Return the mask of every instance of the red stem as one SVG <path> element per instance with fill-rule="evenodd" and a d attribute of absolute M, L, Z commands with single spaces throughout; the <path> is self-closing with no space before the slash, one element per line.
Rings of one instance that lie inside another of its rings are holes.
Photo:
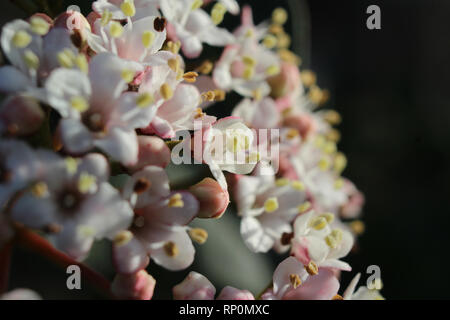
<path fill-rule="evenodd" d="M 11 260 L 12 242 L 9 242 L 3 246 L 0 251 L 0 295 L 6 292 L 8 288 L 9 276 L 10 264 Z"/>
<path fill-rule="evenodd" d="M 17 243 L 41 255 L 60 266 L 66 268 L 71 265 L 76 265 L 80 267 L 82 276 L 90 283 L 109 297 L 107 298 L 115 298 L 111 291 L 110 282 L 100 274 L 85 265 L 74 260 L 65 254 L 57 250 L 46 240 L 37 234 L 25 228 L 16 228 L 16 239 Z"/>

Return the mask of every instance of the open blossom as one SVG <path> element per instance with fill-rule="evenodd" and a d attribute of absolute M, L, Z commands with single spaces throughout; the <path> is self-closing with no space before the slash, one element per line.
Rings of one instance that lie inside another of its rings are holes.
<path fill-rule="evenodd" d="M 291 181 L 285 178 L 275 180 L 274 175 L 256 175 L 254 176 L 240 176 L 235 186 L 234 192 L 238 210 L 238 215 L 242 217 L 240 229 L 245 244 L 254 252 L 266 252 L 273 248 L 278 251 L 282 252 L 288 249 L 287 244 L 282 242 L 282 237 L 284 233 L 289 234 L 292 232 L 291 224 L 297 215 L 301 213 L 307 199 L 304 185 L 299 181 Z"/>
<path fill-rule="evenodd" d="M 200 242 L 206 239 L 207 235 L 205 230 L 190 229 L 187 225 L 196 217 L 199 210 L 198 200 L 191 194 L 185 191 L 175 192 L 170 192 L 167 176 L 162 168 L 156 167 L 148 167 L 143 170 L 134 174 L 124 188 L 124 193 L 127 198 L 131 197 L 136 206 L 134 223 L 131 229 L 116 239 L 114 249 L 117 270 L 122 273 L 132 273 L 144 267 L 149 255 L 158 264 L 170 270 L 181 270 L 187 267 L 193 262 L 195 251 L 190 236 Z"/>
<path fill-rule="evenodd" d="M 294 235 L 292 242 L 291 254 L 295 256 L 300 262 L 306 266 L 310 265 L 315 268 L 329 268 L 350 271 L 351 269 L 350 265 L 340 260 L 348 254 L 353 246 L 354 240 L 352 235 L 349 231 L 339 228 L 333 228 L 334 215 L 329 213 L 321 214 L 317 214 L 312 210 L 297 217 L 294 223 Z"/>
<path fill-rule="evenodd" d="M 335 297 L 339 289 L 339 281 L 331 271 L 324 269 L 319 269 L 316 275 L 309 276 L 303 265 L 299 261 L 292 257 L 289 257 L 281 262 L 276 269 L 273 276 L 273 288 L 266 291 L 262 296 L 262 300 L 330 300 Z"/>
<path fill-rule="evenodd" d="M 214 68 L 213 77 L 215 84 L 220 88 L 227 91 L 233 90 L 245 97 L 264 97 L 268 95 L 271 90 L 267 80 L 268 78 L 278 74 L 280 71 L 280 59 L 277 54 L 271 51 L 265 46 L 259 43 L 259 35 L 249 32 L 248 28 L 253 31 L 253 24 L 251 14 L 246 7 L 243 13 L 243 26 L 236 31 L 236 37 L 241 41 L 228 45 L 225 49 L 220 59 Z M 242 28 L 245 28 L 246 33 L 241 36 Z M 246 17 L 250 14 L 250 18 Z M 251 19 L 251 23 L 247 21 Z"/>
<path fill-rule="evenodd" d="M 106 52 L 112 53 L 123 59 L 141 63 L 145 65 L 153 65 L 158 60 L 159 54 L 164 54 L 160 50 L 166 38 L 166 23 L 165 19 L 158 16 L 148 16 L 133 22 L 129 21 L 124 27 L 117 21 L 111 20 L 111 16 L 104 12 L 101 18 L 95 20 L 92 27 L 92 32 L 87 36 L 87 41 L 91 49 L 97 53 Z"/>
<path fill-rule="evenodd" d="M 243 119 L 243 120 L 249 127 L 257 129 L 264 129 L 275 128 L 278 124 L 281 118 L 276 106 L 275 102 L 269 97 L 259 100 L 244 99 L 233 110 L 232 116 L 238 117 Z"/>
<path fill-rule="evenodd" d="M 60 122 L 59 128 L 64 149 L 75 154 L 83 153 L 97 147 L 125 165 L 133 165 L 137 162 L 138 150 L 137 137 L 135 129 L 146 126 L 152 119 L 157 109 L 152 105 L 153 100 L 146 95 L 140 95 L 135 92 L 122 92 L 127 89 L 128 83 L 136 72 L 140 70 L 140 65 L 122 60 L 108 53 L 95 55 L 89 65 L 89 76 L 80 71 L 64 69 L 55 70 L 46 82 L 47 100 L 50 105 L 59 112 L 63 118 Z"/>
<path fill-rule="evenodd" d="M 173 296 L 175 300 L 214 300 L 216 290 L 213 284 L 204 276 L 196 272 L 190 272 L 186 278 L 179 284 L 173 287 Z M 255 300 L 253 294 L 247 290 L 241 290 L 228 286 L 226 286 L 219 294 L 216 299 L 219 300 Z"/>
<path fill-rule="evenodd" d="M 109 171 L 106 160 L 101 154 L 90 154 L 81 159 L 62 158 L 55 154 L 45 151 L 38 151 L 37 155 L 39 160 L 41 175 L 16 201 L 11 209 L 12 219 L 34 229 L 38 229 L 48 233 L 50 239 L 58 249 L 77 259 L 82 259 L 86 257 L 95 239 L 108 238 L 112 240 L 118 231 L 128 228 L 132 220 L 133 213 L 129 204 L 123 200 L 118 191 L 107 182 Z"/>
<path fill-rule="evenodd" d="M 164 16 L 168 21 L 170 26 L 169 38 L 175 41 L 179 39 L 184 54 L 189 58 L 195 58 L 199 56 L 203 49 L 203 43 L 213 46 L 223 46 L 232 43 L 234 39 L 232 35 L 227 30 L 217 27 L 216 23 L 220 22 L 227 8 L 223 8 L 218 9 L 217 15 L 210 16 L 200 7 L 204 4 L 202 0 L 165 0 L 160 3 L 162 12 Z"/>
<path fill-rule="evenodd" d="M 206 129 L 197 132 L 194 141 L 194 158 L 198 159 L 201 158 L 207 164 L 208 164 L 213 175 L 217 180 L 223 189 L 227 189 L 227 183 L 223 171 L 226 171 L 237 174 L 249 174 L 255 167 L 258 160 L 258 153 L 253 149 L 254 137 L 254 133 L 244 124 L 240 118 L 234 117 L 228 117 L 221 119 Z M 202 144 L 202 154 L 198 155 L 197 149 L 199 144 Z"/>

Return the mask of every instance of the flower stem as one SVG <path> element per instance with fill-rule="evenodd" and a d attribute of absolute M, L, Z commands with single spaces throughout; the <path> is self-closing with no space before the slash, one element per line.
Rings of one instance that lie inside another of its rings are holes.
<path fill-rule="evenodd" d="M 12 242 L 9 242 L 3 246 L 0 251 L 0 295 L 4 293 L 8 290 L 9 274 L 11 258 L 12 244 Z"/>
<path fill-rule="evenodd" d="M 97 289 L 103 294 L 104 294 L 109 298 L 115 298 L 110 287 L 110 282 L 101 275 L 85 265 L 74 260 L 65 254 L 55 249 L 47 240 L 35 233 L 23 227 L 18 227 L 16 233 L 16 243 L 41 255 L 51 261 L 55 263 L 61 267 L 66 268 L 71 265 L 76 265 L 80 267 L 82 276 Z"/>

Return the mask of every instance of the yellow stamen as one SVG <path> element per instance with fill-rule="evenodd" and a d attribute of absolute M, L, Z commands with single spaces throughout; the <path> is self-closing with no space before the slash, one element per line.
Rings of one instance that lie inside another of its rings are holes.
<path fill-rule="evenodd" d="M 293 189 L 297 190 L 298 191 L 304 191 L 305 189 L 305 185 L 300 181 L 293 181 L 291 185 Z"/>
<path fill-rule="evenodd" d="M 274 48 L 277 44 L 277 37 L 276 37 L 272 35 L 267 35 L 263 40 L 263 45 L 269 49 L 270 49 Z"/>
<path fill-rule="evenodd" d="M 298 211 L 301 215 L 301 213 L 305 213 L 307 211 L 311 208 L 311 203 L 308 201 L 307 201 L 302 204 L 298 206 Z"/>
<path fill-rule="evenodd" d="M 125 16 L 129 17 L 133 17 L 136 13 L 136 10 L 133 0 L 125 0 L 121 5 L 120 7 Z"/>
<path fill-rule="evenodd" d="M 331 231 L 331 232 L 327 237 L 326 235 L 325 240 L 328 246 L 334 249 L 342 242 L 343 236 L 343 231 L 339 229 L 335 229 Z"/>
<path fill-rule="evenodd" d="M 256 64 L 257 63 L 255 59 L 249 56 L 243 56 L 242 60 L 245 65 L 249 67 L 254 67 Z"/>
<path fill-rule="evenodd" d="M 192 239 L 193 240 L 199 244 L 203 244 L 207 241 L 208 235 L 207 231 L 203 229 L 199 228 L 194 228 L 189 230 L 189 234 Z"/>
<path fill-rule="evenodd" d="M 214 101 L 215 99 L 215 95 L 214 91 L 207 91 L 209 92 L 205 92 L 201 94 L 202 100 L 205 101 Z"/>
<path fill-rule="evenodd" d="M 254 73 L 254 68 L 250 66 L 247 66 L 244 71 L 243 73 L 243 77 L 245 80 L 249 80 L 253 77 Z"/>
<path fill-rule="evenodd" d="M 24 59 L 25 63 L 29 69 L 36 70 L 39 68 L 40 63 L 39 59 L 35 53 L 30 50 L 26 50 L 24 53 Z"/>
<path fill-rule="evenodd" d="M 133 81 L 134 80 L 135 72 L 132 70 L 123 70 L 121 74 L 122 79 L 127 83 L 129 83 Z"/>
<path fill-rule="evenodd" d="M 189 83 L 193 83 L 196 82 L 197 76 L 198 78 L 198 73 L 196 72 L 188 72 L 184 74 L 183 77 L 184 80 Z"/>
<path fill-rule="evenodd" d="M 342 119 L 340 115 L 337 111 L 333 110 L 327 110 L 323 116 L 324 120 L 331 124 L 332 125 L 337 125 L 341 123 Z"/>
<path fill-rule="evenodd" d="M 306 266 L 305 267 L 306 272 L 307 271 L 309 275 L 313 276 L 318 274 L 318 268 L 317 264 L 313 261 L 310 261 L 308 265 Z"/>
<path fill-rule="evenodd" d="M 266 212 L 271 213 L 275 211 L 279 208 L 279 204 L 277 198 L 273 197 L 272 197 L 268 199 L 267 199 L 264 204 L 264 208 Z"/>
<path fill-rule="evenodd" d="M 48 195 L 48 187 L 46 183 L 44 182 L 38 182 L 32 186 L 31 191 L 32 195 L 37 198 L 42 198 Z"/>
<path fill-rule="evenodd" d="M 214 66 L 212 62 L 208 60 L 206 60 L 195 70 L 202 74 L 206 75 L 210 73 L 212 70 Z"/>
<path fill-rule="evenodd" d="M 225 14 L 227 10 L 225 6 L 221 3 L 216 3 L 213 8 L 211 12 L 211 16 L 213 23 L 217 25 L 221 23 L 223 21 L 224 17 Z"/>
<path fill-rule="evenodd" d="M 283 33 L 278 34 L 277 43 L 277 47 L 281 49 L 286 49 L 290 47 L 291 43 L 291 38 L 287 33 L 281 32 Z"/>
<path fill-rule="evenodd" d="M 83 73 L 87 74 L 88 72 L 88 62 L 85 56 L 86 55 L 79 54 L 75 59 L 75 64 Z"/>
<path fill-rule="evenodd" d="M 115 236 L 114 240 L 114 244 L 118 246 L 122 246 L 127 244 L 128 243 L 132 240 L 133 236 L 132 232 L 128 231 L 129 230 L 125 230 L 120 232 Z"/>
<path fill-rule="evenodd" d="M 136 101 L 136 105 L 140 108 L 145 108 L 150 106 L 154 101 L 154 100 L 153 96 L 149 93 L 145 92 L 147 93 L 140 94 L 137 98 Z"/>
<path fill-rule="evenodd" d="M 180 65 L 180 61 L 178 59 L 174 58 L 175 59 L 169 59 L 168 61 L 168 65 L 171 69 L 172 71 L 177 72 L 178 72 Z"/>
<path fill-rule="evenodd" d="M 310 227 L 318 231 L 324 229 L 328 224 L 327 219 L 323 218 L 325 217 L 318 217 L 312 218 L 309 223 Z"/>
<path fill-rule="evenodd" d="M 316 84 L 316 79 L 317 79 L 316 75 L 313 71 L 309 70 L 305 70 L 301 72 L 301 79 L 304 86 L 308 88 Z"/>
<path fill-rule="evenodd" d="M 68 156 L 65 160 L 65 164 L 67 172 L 72 175 L 76 173 L 78 168 L 78 162 L 75 158 L 69 157 Z"/>
<path fill-rule="evenodd" d="M 325 137 L 323 135 L 319 135 L 315 138 L 314 143 L 316 147 L 321 149 L 325 145 L 326 141 Z"/>
<path fill-rule="evenodd" d="M 93 186 L 95 186 L 96 182 L 96 177 L 86 172 L 84 172 L 80 175 L 78 183 L 78 188 L 81 193 L 86 193 L 92 190 Z"/>
<path fill-rule="evenodd" d="M 365 223 L 360 220 L 354 220 L 356 221 L 352 221 L 349 225 L 351 229 L 356 235 L 360 235 L 364 233 L 365 229 Z"/>
<path fill-rule="evenodd" d="M 182 195 L 179 193 L 177 193 L 173 195 L 169 200 L 168 206 L 172 208 L 180 208 L 184 207 L 184 203 L 182 199 Z"/>
<path fill-rule="evenodd" d="M 277 187 L 282 187 L 287 185 L 291 182 L 286 178 L 280 178 L 276 180 L 275 183 Z"/>
<path fill-rule="evenodd" d="M 57 58 L 60 65 L 65 68 L 72 68 L 74 65 L 76 57 L 74 53 L 70 49 L 66 48 L 57 54 Z"/>
<path fill-rule="evenodd" d="M 301 285 L 302 283 L 301 279 L 300 279 L 299 275 L 296 274 L 292 274 L 288 277 L 290 278 L 290 282 L 294 289 L 295 289 Z"/>
<path fill-rule="evenodd" d="M 179 250 L 177 245 L 173 242 L 167 242 L 163 247 L 166 254 L 170 257 L 175 257 L 179 254 Z"/>
<path fill-rule="evenodd" d="M 24 30 L 20 30 L 15 33 L 12 39 L 12 42 L 15 47 L 20 48 L 24 48 L 28 46 L 31 42 L 32 41 L 32 37 L 25 31 Z"/>
<path fill-rule="evenodd" d="M 288 18 L 288 16 L 287 11 L 283 8 L 279 7 L 274 10 L 272 14 L 272 21 L 277 24 L 282 25 L 286 23 Z"/>
<path fill-rule="evenodd" d="M 333 213 L 324 213 L 319 216 L 322 217 L 326 219 L 327 223 L 329 223 L 329 224 L 333 222 L 335 217 Z"/>
<path fill-rule="evenodd" d="M 290 128 L 286 134 L 286 138 L 289 140 L 295 139 L 296 138 L 300 135 L 297 129 L 291 128 L 291 130 Z"/>
<path fill-rule="evenodd" d="M 161 96 L 166 100 L 168 100 L 172 98 L 173 96 L 173 91 L 171 87 L 166 83 L 165 83 L 161 86 L 160 90 Z"/>
<path fill-rule="evenodd" d="M 337 147 L 335 143 L 331 141 L 327 141 L 324 145 L 323 147 L 323 151 L 328 154 L 332 154 L 336 152 L 337 148 Z"/>
<path fill-rule="evenodd" d="M 334 300 L 344 300 L 344 299 L 341 295 L 337 294 L 331 299 Z"/>
<path fill-rule="evenodd" d="M 123 34 L 124 30 L 124 29 L 120 23 L 116 21 L 112 21 L 110 24 L 110 30 L 109 28 L 110 33 L 113 38 L 117 38 L 119 37 Z"/>
<path fill-rule="evenodd" d="M 84 237 L 89 238 L 94 236 L 95 234 L 95 230 L 93 227 L 85 225 L 81 225 L 77 227 L 78 234 L 82 237 Z"/>
<path fill-rule="evenodd" d="M 171 41 L 168 41 L 170 42 L 167 42 L 166 47 L 167 51 L 169 51 L 175 54 L 177 54 L 179 51 L 181 47 L 181 45 L 180 41 L 175 42 Z"/>
<path fill-rule="evenodd" d="M 320 161 L 319 159 L 318 165 L 319 169 L 323 171 L 325 171 L 329 169 L 330 168 L 330 164 L 328 160 L 324 158 L 323 157 Z"/>
<path fill-rule="evenodd" d="M 111 21 L 112 17 L 112 13 L 107 9 L 103 12 L 101 19 L 101 24 L 103 27 L 105 26 Z"/>
<path fill-rule="evenodd" d="M 213 91 L 214 95 L 214 101 L 224 101 L 226 97 L 226 92 L 224 90 L 216 89 Z"/>
<path fill-rule="evenodd" d="M 327 139 L 336 143 L 340 141 L 341 137 L 341 136 L 340 132 L 336 129 L 332 128 L 326 134 Z"/>
<path fill-rule="evenodd" d="M 339 190 L 340 188 L 341 190 L 344 185 L 344 180 L 340 178 L 338 179 L 334 182 L 334 188 L 338 190 Z"/>
<path fill-rule="evenodd" d="M 269 76 L 274 76 L 280 73 L 280 67 L 277 65 L 273 65 L 269 67 L 266 70 L 266 75 Z"/>
<path fill-rule="evenodd" d="M 334 160 L 334 168 L 335 172 L 339 173 L 339 174 L 343 172 L 347 165 L 347 160 L 346 156 L 342 153 L 340 153 L 340 152 L 336 154 Z"/>
<path fill-rule="evenodd" d="M 76 96 L 78 97 L 73 97 L 71 100 L 71 107 L 80 112 L 84 112 L 85 111 L 89 108 L 89 104 L 86 99 L 80 96 Z"/>
<path fill-rule="evenodd" d="M 289 50 L 287 49 L 280 49 L 278 52 L 278 54 L 283 61 L 291 63 L 300 66 L 302 61 L 301 58 Z"/>
<path fill-rule="evenodd" d="M 152 31 L 145 31 L 142 35 L 142 43 L 145 48 L 150 48 L 152 45 L 156 37 L 154 32 Z"/>
<path fill-rule="evenodd" d="M 42 36 L 48 33 L 50 26 L 48 22 L 43 19 L 39 17 L 35 16 L 37 17 L 32 17 L 30 20 L 30 28 L 34 33 Z"/>
<path fill-rule="evenodd" d="M 203 1 L 201 0 L 196 0 L 192 3 L 191 8 L 192 12 L 194 10 L 196 10 L 202 7 L 203 3 Z"/>

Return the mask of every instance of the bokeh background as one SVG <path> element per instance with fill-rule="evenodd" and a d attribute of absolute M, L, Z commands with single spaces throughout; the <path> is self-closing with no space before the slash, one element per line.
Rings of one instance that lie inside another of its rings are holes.
<path fill-rule="evenodd" d="M 238 2 L 253 6 L 256 23 L 269 17 L 276 5 L 292 9 L 289 24 L 293 37 L 293 49 L 303 57 L 303 67 L 317 71 L 319 86 L 330 89 L 331 99 L 327 106 L 339 110 L 344 120 L 339 128 L 343 137 L 340 148 L 350 160 L 344 175 L 354 181 L 367 197 L 363 220 L 366 224 L 366 232 L 360 239 L 357 251 L 347 258 L 354 271 L 342 275 L 342 286 L 345 287 L 356 272 L 362 272 L 365 281 L 365 270 L 370 265 L 380 265 L 384 286 L 382 292 L 387 299 L 450 299 L 449 287 L 450 203 L 450 39 L 450 2 L 443 0 L 340 0 L 297 0 L 275 1 L 248 0 Z M 237 220 L 231 207 L 221 221 L 199 222 L 210 232 L 210 239 L 204 246 L 198 247 L 196 263 L 187 270 L 175 273 L 166 272 L 152 263 L 148 270 L 158 280 L 155 299 L 171 299 L 170 288 L 184 278 L 189 271 L 194 270 L 205 274 L 220 290 L 225 284 L 249 289 L 256 294 L 266 286 L 276 265 L 283 258 L 274 254 L 260 255 L 250 253 L 241 242 Z M 65 287 L 66 272 L 54 266 L 47 261 L 21 248 L 14 250 L 11 287 L 31 287 L 50 299 L 77 299 L 102 298 L 87 284 L 83 284 L 83 291 L 69 292 Z M 111 279 L 115 274 L 110 266 L 108 243 L 99 243 L 86 262 Z M 380 5 L 382 14 L 382 29 L 371 31 L 366 28 L 366 8 L 372 4 Z M 1 1 L 0 24 L 25 15 L 7 1 Z M 193 172 L 181 167 L 172 169 L 172 180 L 193 179 L 201 172 Z M 86 14 L 92 1 L 71 0 L 64 3 L 79 5 Z M 224 24 L 231 26 L 238 24 L 238 18 L 228 17 Z M 220 115 L 223 109 L 217 109 L 212 111 Z"/>

